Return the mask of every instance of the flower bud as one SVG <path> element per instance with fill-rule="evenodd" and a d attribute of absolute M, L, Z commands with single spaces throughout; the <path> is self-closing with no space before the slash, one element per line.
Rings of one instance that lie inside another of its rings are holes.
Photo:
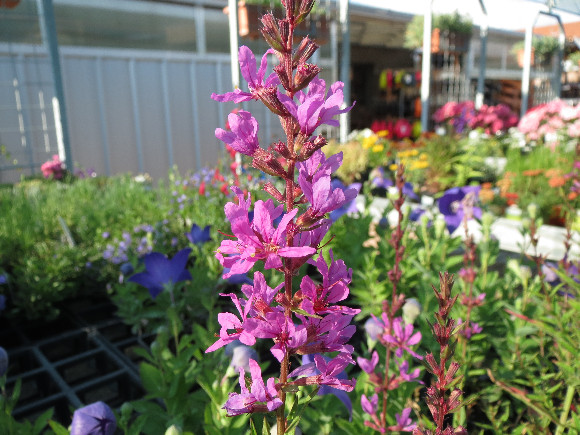
<path fill-rule="evenodd" d="M 179 429 L 175 424 L 171 426 L 166 430 L 165 435 L 182 435 L 183 433 L 181 429 Z"/>
<path fill-rule="evenodd" d="M 408 298 L 402 308 L 403 314 L 403 319 L 406 324 L 412 324 L 415 320 L 420 314 L 422 310 L 422 307 L 418 300 L 414 298 Z"/>
<path fill-rule="evenodd" d="M 9 363 L 9 359 L 8 355 L 6 351 L 3 347 L 0 347 L 0 377 L 4 375 L 6 372 L 8 368 Z"/>
<path fill-rule="evenodd" d="M 285 50 L 285 46 L 277 24 L 275 19 L 272 13 L 269 13 L 262 16 L 261 19 L 263 26 L 261 32 L 268 44 L 275 50 L 281 52 Z"/>
<path fill-rule="evenodd" d="M 293 59 L 293 66 L 296 67 L 301 64 L 305 64 L 320 46 L 314 42 L 307 37 L 304 37 L 297 48 L 294 54 Z"/>
<path fill-rule="evenodd" d="M 129 402 L 124 402 L 120 409 L 121 414 L 124 419 L 128 420 L 133 412 L 133 405 Z"/>
<path fill-rule="evenodd" d="M 446 223 L 444 218 L 442 215 L 438 215 L 434 221 L 435 234 L 437 239 L 441 238 L 446 227 Z"/>
<path fill-rule="evenodd" d="M 312 64 L 302 63 L 298 65 L 296 72 L 294 76 L 294 92 L 304 89 L 320 72 L 320 68 Z"/>
<path fill-rule="evenodd" d="M 286 116 L 289 114 L 287 110 L 284 106 L 279 100 L 277 96 L 277 89 L 274 87 L 264 87 L 254 91 L 259 98 L 270 111 L 279 116 Z"/>
<path fill-rule="evenodd" d="M 233 348 L 233 352 L 232 359 L 230 363 L 237 373 L 241 366 L 246 372 L 250 372 L 249 360 L 252 359 L 258 362 L 258 355 L 255 349 L 252 348 L 252 347 L 241 344 Z"/>
<path fill-rule="evenodd" d="M 527 212 L 530 218 L 532 219 L 536 219 L 537 217 L 538 207 L 536 204 L 532 203 L 531 203 L 527 206 Z"/>
<path fill-rule="evenodd" d="M 384 328 L 383 324 L 379 321 L 373 317 L 371 317 L 364 323 L 364 328 L 369 338 L 374 341 L 377 340 L 379 334 L 383 333 Z"/>

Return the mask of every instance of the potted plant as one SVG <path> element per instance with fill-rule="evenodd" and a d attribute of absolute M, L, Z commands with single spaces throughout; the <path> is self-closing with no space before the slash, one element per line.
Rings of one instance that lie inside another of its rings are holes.
<path fill-rule="evenodd" d="M 447 14 L 435 15 L 433 18 L 433 29 L 431 39 L 431 52 L 450 51 L 457 51 L 462 52 L 467 51 L 473 28 L 473 24 L 471 20 L 462 16 L 457 11 L 452 14 Z M 404 46 L 407 48 L 414 49 L 422 47 L 424 18 L 422 15 L 415 15 L 406 27 Z"/>
<path fill-rule="evenodd" d="M 575 65 L 580 66 L 580 51 L 575 51 L 568 56 L 567 60 L 571 61 L 573 65 Z"/>
<path fill-rule="evenodd" d="M 272 11 L 277 18 L 282 18 L 285 13 L 280 0 L 240 0 L 238 3 L 238 27 L 240 36 L 250 39 L 256 39 L 261 37 L 260 27 L 261 25 L 260 16 Z M 319 44 L 325 44 L 329 38 L 329 28 L 326 15 L 323 10 L 315 6 L 312 10 L 311 14 L 296 27 L 295 32 L 295 38 L 301 38 L 308 35 Z M 227 7 L 223 9 L 224 13 L 228 14 L 229 8 Z"/>
<path fill-rule="evenodd" d="M 534 36 L 532 39 L 532 49 L 531 64 L 538 66 L 546 66 L 550 64 L 553 55 L 559 48 L 559 43 L 557 38 L 549 36 Z M 525 41 L 517 41 L 512 47 L 511 51 L 517 58 L 519 67 L 523 67 L 524 57 L 523 59 L 524 51 Z"/>

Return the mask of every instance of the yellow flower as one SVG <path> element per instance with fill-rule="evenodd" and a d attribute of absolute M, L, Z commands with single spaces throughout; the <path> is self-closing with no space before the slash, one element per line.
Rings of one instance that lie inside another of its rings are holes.
<path fill-rule="evenodd" d="M 376 133 L 376 135 L 380 138 L 387 138 L 389 134 L 388 130 L 381 130 Z"/>
<path fill-rule="evenodd" d="M 428 158 L 428 157 L 426 153 L 422 153 L 419 155 L 419 159 L 423 160 L 427 160 Z"/>
<path fill-rule="evenodd" d="M 417 156 L 419 153 L 419 151 L 415 149 L 414 149 L 410 151 L 410 156 Z"/>
<path fill-rule="evenodd" d="M 377 137 L 376 135 L 371 135 L 371 136 L 363 138 L 362 145 L 364 149 L 368 149 L 372 147 L 376 143 L 378 138 Z"/>
<path fill-rule="evenodd" d="M 390 170 L 392 171 L 396 171 L 398 167 L 398 165 L 396 164 L 391 164 L 389 167 Z"/>
<path fill-rule="evenodd" d="M 381 144 L 377 144 L 372 147 L 372 151 L 376 153 L 378 152 L 382 152 L 384 150 L 384 146 Z"/>
<path fill-rule="evenodd" d="M 428 167 L 429 165 L 429 163 L 425 161 L 413 161 L 412 165 L 410 167 L 411 170 L 420 169 L 424 169 Z"/>

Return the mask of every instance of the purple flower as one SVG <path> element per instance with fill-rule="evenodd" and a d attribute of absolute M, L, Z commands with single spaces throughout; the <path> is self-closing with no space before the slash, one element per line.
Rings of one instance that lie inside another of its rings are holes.
<path fill-rule="evenodd" d="M 190 272 L 185 268 L 192 248 L 186 248 L 178 252 L 170 261 L 165 255 L 157 252 L 153 252 L 144 256 L 143 260 L 146 268 L 145 272 L 138 273 L 129 278 L 129 281 L 139 284 L 147 288 L 153 299 L 163 290 L 166 285 L 171 285 L 183 281 L 192 279 Z"/>
<path fill-rule="evenodd" d="M 414 370 L 410 373 L 408 372 L 409 368 L 409 363 L 405 359 L 399 366 L 398 364 L 399 370 L 399 375 L 401 379 L 410 382 L 414 380 L 419 377 L 420 373 L 420 369 L 418 368 Z M 423 382 L 418 381 L 421 383 Z"/>
<path fill-rule="evenodd" d="M 363 393 L 361 396 L 361 405 L 364 412 L 370 415 L 375 415 L 378 408 L 378 395 L 375 393 L 371 398 L 369 402 L 369 400 Z"/>
<path fill-rule="evenodd" d="M 321 385 L 317 395 L 334 394 L 345 406 L 349 413 L 349 420 L 352 419 L 352 403 L 347 393 L 341 389 L 338 389 L 329 385 Z M 321 374 L 320 370 L 316 367 L 315 357 L 320 357 L 320 355 L 307 354 L 302 356 L 302 367 L 298 368 L 301 369 L 306 366 L 309 367 L 309 371 L 310 375 L 316 376 Z M 345 380 L 348 378 L 344 369 L 335 376 L 339 380 Z M 332 360 L 328 357 L 322 356 L 325 362 L 328 363 Z"/>
<path fill-rule="evenodd" d="M 116 420 L 114 415 L 110 408 L 103 402 L 99 401 L 76 410 L 73 415 L 70 435 L 113 435 L 116 429 Z"/>
<path fill-rule="evenodd" d="M 297 208 L 284 215 L 277 228 L 274 228 L 273 223 L 276 218 L 282 214 L 283 206 L 275 207 L 271 199 L 265 202 L 260 200 L 255 203 L 253 220 L 250 225 L 248 214 L 248 209 L 251 202 L 251 197 L 246 201 L 240 189 L 234 186 L 232 190 L 239 197 L 239 204 L 229 203 L 225 205 L 225 213 L 231 223 L 232 231 L 237 240 L 223 240 L 217 252 L 216 256 L 224 268 L 229 268 L 229 272 L 223 275 L 223 279 L 235 274 L 242 274 L 248 272 L 256 262 L 261 260 L 265 261 L 265 269 L 282 268 L 282 258 L 297 258 L 312 255 L 317 251 L 313 247 L 302 246 L 286 247 L 286 231 L 288 226 L 292 221 L 298 210 Z"/>
<path fill-rule="evenodd" d="M 278 393 L 275 387 L 275 382 L 274 378 L 269 378 L 266 384 L 264 384 L 260 367 L 255 360 L 250 359 L 249 363 L 251 378 L 250 391 L 246 385 L 245 372 L 241 366 L 239 369 L 240 373 L 239 382 L 241 389 L 241 393 L 230 393 L 228 399 L 223 408 L 226 409 L 228 416 L 234 416 L 246 413 L 273 411 L 282 405 L 282 401 L 278 397 Z"/>
<path fill-rule="evenodd" d="M 372 355 L 370 360 L 360 357 L 357 358 L 357 362 L 361 369 L 367 373 L 370 374 L 374 373 L 375 368 L 379 361 L 379 356 L 377 352 L 378 351 L 374 351 Z"/>
<path fill-rule="evenodd" d="M 186 233 L 186 236 L 190 242 L 197 245 L 201 245 L 211 240 L 210 234 L 210 230 L 211 226 L 207 225 L 203 230 L 197 224 L 193 224 L 190 232 Z"/>
<path fill-rule="evenodd" d="M 470 320 L 468 324 L 467 324 L 461 329 L 460 334 L 464 336 L 467 339 L 469 339 L 475 334 L 481 333 L 483 329 L 482 328 L 479 324 L 471 321 Z M 457 319 L 457 324 L 458 326 L 462 324 L 463 324 L 463 320 L 460 318 Z"/>
<path fill-rule="evenodd" d="M 412 432 L 417 426 L 417 424 L 412 422 L 410 415 L 412 408 L 404 408 L 400 415 L 396 413 L 395 416 L 397 424 L 394 426 L 389 426 L 387 430 L 393 431 Z"/>
<path fill-rule="evenodd" d="M 316 354 L 313 356 L 314 362 L 310 362 L 305 364 L 291 372 L 288 376 L 292 377 L 307 376 L 303 383 L 306 384 L 326 385 L 336 389 L 347 391 L 353 391 L 356 382 L 354 378 L 351 380 L 346 380 L 346 375 L 342 376 L 346 367 L 350 364 L 354 364 L 354 361 L 349 353 L 342 351 L 339 355 L 332 359 Z"/>
<path fill-rule="evenodd" d="M 6 284 L 8 280 L 7 277 L 7 275 L 3 273 L 4 274 L 0 274 L 0 285 Z"/>
<path fill-rule="evenodd" d="M 219 313 L 218 316 L 218 321 L 221 326 L 219 337 L 221 337 L 205 351 L 205 353 L 212 352 L 236 340 L 250 346 L 255 344 L 255 336 L 246 330 L 246 323 L 249 311 L 252 306 L 252 298 L 246 302 L 243 310 L 239 300 L 235 294 L 219 294 L 222 296 L 230 296 L 241 317 L 241 321 L 237 316 L 229 312 Z M 232 333 L 228 332 L 231 330 L 235 331 Z"/>
<path fill-rule="evenodd" d="M 323 124 L 334 126 L 339 126 L 339 121 L 333 118 L 333 117 L 351 110 L 354 105 L 344 109 L 340 109 L 344 102 L 343 88 L 344 84 L 339 81 L 334 83 L 331 87 L 328 93 L 326 93 L 326 84 L 324 80 L 316 78 L 311 81 L 307 93 L 300 91 L 296 94 L 300 104 L 300 106 L 292 99 L 286 95 L 278 92 L 278 98 L 288 111 L 299 123 L 301 133 L 309 138 L 319 126 Z"/>
<path fill-rule="evenodd" d="M 133 273 L 134 269 L 132 264 L 129 262 L 125 262 L 127 263 L 122 264 L 120 268 L 121 273 L 126 276 L 132 273 Z"/>
<path fill-rule="evenodd" d="M 329 216 L 332 222 L 335 222 L 341 217 L 345 214 L 354 213 L 358 212 L 358 209 L 356 205 L 356 194 L 354 199 L 353 197 L 350 202 L 346 202 L 339 208 L 331 212 Z M 344 190 L 348 189 L 349 190 L 354 189 L 358 193 L 363 185 L 360 183 L 353 183 L 348 186 L 348 188 L 343 185 L 341 181 L 337 179 L 333 179 L 331 184 L 333 188 L 340 188 Z"/>
<path fill-rule="evenodd" d="M 218 94 L 212 93 L 211 98 L 219 102 L 233 101 L 235 103 L 246 101 L 259 98 L 257 94 L 262 88 L 268 87 L 272 87 L 280 83 L 275 73 L 272 74 L 264 81 L 267 65 L 267 55 L 275 52 L 270 49 L 262 57 L 259 69 L 257 68 L 255 56 L 251 50 L 246 46 L 241 46 L 238 53 L 241 73 L 244 79 L 247 81 L 250 92 L 245 92 L 238 88 L 231 92 L 224 94 Z"/>
<path fill-rule="evenodd" d="M 474 206 L 479 194 L 480 186 L 467 186 L 463 187 L 456 187 L 446 190 L 438 203 L 440 212 L 444 215 L 449 233 L 453 233 L 461 224 L 464 218 L 469 220 L 474 217 L 481 220 L 482 212 L 480 208 Z"/>
<path fill-rule="evenodd" d="M 236 113 L 233 112 L 228 115 L 228 121 L 231 131 L 227 131 L 221 128 L 216 128 L 215 133 L 216 137 L 240 153 L 251 156 L 260 148 L 257 134 L 259 127 L 257 120 L 247 111 L 240 110 Z"/>
<path fill-rule="evenodd" d="M 383 339 L 397 349 L 395 353 L 398 358 L 401 358 L 404 350 L 420 360 L 423 358 L 409 348 L 411 346 L 419 343 L 422 337 L 420 331 L 413 334 L 414 328 L 413 324 L 407 324 L 403 326 L 403 322 L 402 318 L 397 318 L 393 320 L 392 327 L 392 335 L 387 333 L 383 334 Z"/>

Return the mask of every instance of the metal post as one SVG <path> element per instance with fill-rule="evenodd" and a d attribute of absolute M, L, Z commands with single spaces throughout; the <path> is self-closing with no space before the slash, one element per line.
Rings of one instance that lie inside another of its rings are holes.
<path fill-rule="evenodd" d="M 349 106 L 351 97 L 350 92 L 350 30 L 349 7 L 349 0 L 340 0 L 340 18 L 342 41 L 342 54 L 340 68 L 340 79 L 344 84 L 343 92 L 345 105 Z M 345 144 L 350 128 L 350 118 L 348 113 L 340 114 L 340 142 Z"/>
<path fill-rule="evenodd" d="M 57 137 L 62 143 L 58 145 L 64 152 L 64 163 L 69 171 L 73 171 L 73 163 L 68 130 L 68 119 L 66 115 L 66 110 L 61 70 L 56 28 L 52 0 L 37 0 L 37 4 L 39 15 L 39 22 L 44 43 L 50 56 L 53 78 L 54 91 L 56 100 L 53 106 L 57 111 L 55 114 L 55 126 L 57 130 Z"/>
<path fill-rule="evenodd" d="M 526 29 L 524 55 L 524 63 L 522 77 L 522 85 L 521 89 L 522 95 L 522 100 L 520 112 L 520 117 L 523 117 L 527 111 L 529 103 L 529 88 L 531 68 L 532 33 L 539 15 L 544 15 L 553 17 L 557 20 L 559 28 L 559 46 L 556 70 L 553 73 L 552 87 L 555 93 L 559 98 L 561 95 L 561 85 L 562 65 L 565 40 L 565 33 L 563 24 L 559 15 L 552 13 L 550 5 L 550 12 L 539 11 L 534 20 Z"/>
<path fill-rule="evenodd" d="M 231 68 L 231 72 L 232 84 L 234 89 L 240 87 L 240 76 L 238 52 L 239 39 L 238 38 L 238 0 L 228 0 L 228 4 L 229 12 L 228 16 L 229 20 L 230 46 Z"/>
<path fill-rule="evenodd" d="M 480 61 L 477 87 L 477 91 L 476 95 L 475 104 L 476 109 L 480 109 L 483 104 L 484 100 L 485 73 L 486 67 L 487 45 L 488 29 L 488 16 L 483 0 L 479 0 L 480 6 L 484 15 L 484 21 L 480 28 Z"/>
<path fill-rule="evenodd" d="M 423 40 L 423 53 L 422 64 L 421 87 L 421 101 L 422 105 L 421 116 L 421 127 L 423 132 L 428 131 L 429 113 L 430 84 L 431 46 L 432 18 L 432 12 L 433 0 L 426 0 L 427 6 L 425 9 L 424 19 Z"/>

